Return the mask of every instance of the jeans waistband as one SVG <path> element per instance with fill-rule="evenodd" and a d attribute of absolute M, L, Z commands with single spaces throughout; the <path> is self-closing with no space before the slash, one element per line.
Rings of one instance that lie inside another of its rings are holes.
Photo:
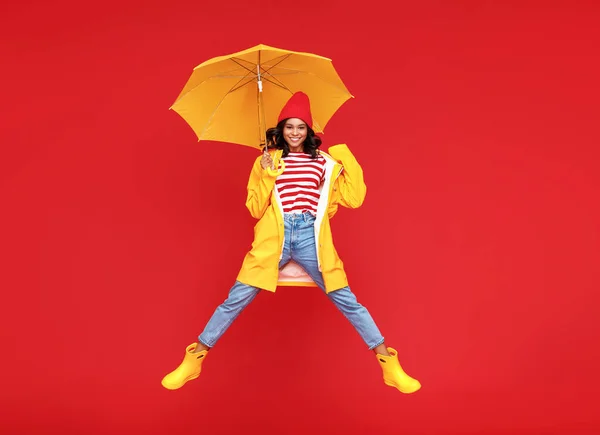
<path fill-rule="evenodd" d="M 316 218 L 313 214 L 307 211 L 305 211 L 301 213 L 284 213 L 283 218 L 284 216 L 284 221 L 288 222 L 292 222 L 300 220 L 302 220 L 306 222 L 313 222 Z"/>

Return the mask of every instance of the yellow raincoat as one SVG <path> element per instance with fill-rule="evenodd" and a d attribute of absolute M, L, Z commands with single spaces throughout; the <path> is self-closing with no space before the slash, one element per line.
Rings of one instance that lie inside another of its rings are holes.
<path fill-rule="evenodd" d="M 292 261 L 279 271 L 279 264 L 282 254 L 284 242 L 284 232 L 283 209 L 275 185 L 276 177 L 270 175 L 261 167 L 259 155 L 255 162 L 248 181 L 246 206 L 253 217 L 259 220 L 254 228 L 254 239 L 251 250 L 246 254 L 237 281 L 274 293 L 278 285 L 299 286 L 317 286 L 301 268 Z M 330 221 L 337 211 L 339 205 L 350 208 L 359 208 L 362 204 L 367 193 L 362 169 L 345 143 L 329 147 L 329 153 L 319 151 L 326 161 L 326 172 L 321 191 L 314 228 L 319 269 L 322 273 L 327 293 L 345 287 L 348 283 L 342 262 L 337 253 L 333 244 Z M 270 154 L 276 160 L 281 157 L 282 150 L 271 150 Z"/>

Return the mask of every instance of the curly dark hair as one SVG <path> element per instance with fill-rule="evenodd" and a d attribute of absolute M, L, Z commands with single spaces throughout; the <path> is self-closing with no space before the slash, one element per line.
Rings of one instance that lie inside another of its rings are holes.
<path fill-rule="evenodd" d="M 289 146 L 283 136 L 283 128 L 288 119 L 285 119 L 278 123 L 276 127 L 269 128 L 266 132 L 267 149 L 282 149 L 283 151 L 282 157 L 286 157 L 290 153 Z M 315 134 L 314 130 L 307 125 L 307 136 L 303 144 L 303 149 L 305 154 L 310 154 L 312 158 L 316 158 L 318 155 L 318 149 L 322 143 L 321 138 Z"/>

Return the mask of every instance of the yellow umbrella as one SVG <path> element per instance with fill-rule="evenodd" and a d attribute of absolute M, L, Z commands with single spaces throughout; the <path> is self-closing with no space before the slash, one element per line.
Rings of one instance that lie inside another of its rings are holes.
<path fill-rule="evenodd" d="M 171 109 L 178 113 L 193 129 L 199 141 L 204 140 L 226 142 L 248 146 L 260 149 L 265 146 L 265 129 L 276 125 L 279 112 L 292 94 L 298 91 L 306 93 L 310 97 L 314 132 L 321 132 L 336 111 L 352 96 L 333 67 L 331 59 L 310 53 L 294 52 L 261 44 L 243 51 L 210 59 L 195 67 L 189 79 Z"/>

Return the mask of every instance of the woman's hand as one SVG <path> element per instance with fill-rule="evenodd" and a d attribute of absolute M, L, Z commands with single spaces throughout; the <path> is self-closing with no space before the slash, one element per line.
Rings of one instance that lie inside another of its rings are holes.
<path fill-rule="evenodd" d="M 273 161 L 270 155 L 271 154 L 265 153 L 264 152 L 260 162 L 263 169 L 272 168 L 273 168 Z"/>

